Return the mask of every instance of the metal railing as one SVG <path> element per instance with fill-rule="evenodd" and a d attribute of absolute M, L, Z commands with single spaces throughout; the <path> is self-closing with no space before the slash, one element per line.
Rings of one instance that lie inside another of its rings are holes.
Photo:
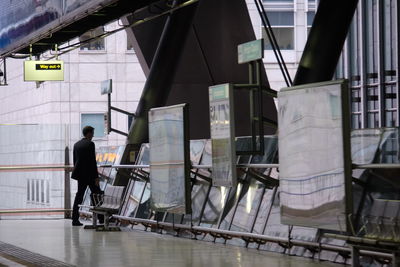
<path fill-rule="evenodd" d="M 0 166 L 0 171 L 19 170 L 23 171 L 36 170 L 44 170 L 55 169 L 59 170 L 60 169 L 70 172 L 72 171 L 73 167 L 72 165 L 23 165 L 19 166 Z M 352 167 L 354 169 L 396 169 L 400 168 L 400 164 L 394 163 L 390 163 L 386 164 L 382 163 L 378 163 L 376 164 L 353 164 Z M 104 168 L 127 169 L 137 169 L 150 168 L 150 165 L 127 165 L 98 165 L 98 167 Z M 256 169 L 275 168 L 279 168 L 279 164 L 237 164 L 236 167 L 239 168 L 252 168 Z M 190 169 L 211 169 L 213 165 L 192 165 Z"/>
<path fill-rule="evenodd" d="M 126 222 L 132 224 L 142 224 L 146 227 L 155 227 L 159 229 L 171 229 L 178 232 L 182 230 L 191 232 L 196 235 L 201 234 L 209 234 L 215 237 L 228 239 L 233 238 L 239 238 L 249 242 L 254 242 L 259 244 L 263 244 L 267 242 L 277 243 L 286 247 L 301 246 L 311 251 L 317 252 L 323 250 L 338 252 L 338 253 L 350 255 L 352 251 L 350 247 L 341 246 L 301 240 L 292 239 L 290 238 L 269 236 L 260 234 L 217 229 L 199 226 L 163 222 L 149 219 L 135 218 L 117 215 L 114 216 L 120 222 Z M 21 170 L 19 171 L 40 170 L 47 170 L 51 169 L 58 170 L 63 170 L 67 173 L 72 172 L 73 166 L 69 165 L 37 165 L 25 166 L 0 166 L 0 171 Z M 68 208 L 61 209 L 55 208 L 47 209 L 26 209 L 0 210 L 0 214 L 16 214 L 39 213 L 57 213 L 61 212 L 70 213 L 72 209 Z M 352 164 L 353 169 L 396 169 L 400 168 L 400 164 Z M 259 169 L 272 168 L 279 168 L 279 164 L 236 164 L 237 168 Z M 393 258 L 391 254 L 377 251 L 367 250 L 360 250 L 360 255 L 389 259 Z M 98 167 L 104 168 L 127 169 L 141 169 L 150 168 L 150 165 L 98 165 Z M 191 169 L 211 169 L 213 165 L 192 165 Z"/>

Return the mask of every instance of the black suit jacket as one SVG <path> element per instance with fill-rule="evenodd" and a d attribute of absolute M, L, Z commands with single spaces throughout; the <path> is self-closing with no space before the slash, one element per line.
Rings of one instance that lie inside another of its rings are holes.
<path fill-rule="evenodd" d="M 91 141 L 85 138 L 84 138 L 74 144 L 73 153 L 74 168 L 71 177 L 79 181 L 84 181 L 89 182 L 93 181 L 98 178 L 97 164 L 96 160 L 95 149 L 95 144 Z"/>

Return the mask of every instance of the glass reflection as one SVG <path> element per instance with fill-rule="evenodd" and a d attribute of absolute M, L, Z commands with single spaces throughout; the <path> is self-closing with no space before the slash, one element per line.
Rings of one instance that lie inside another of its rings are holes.
<path fill-rule="evenodd" d="M 214 228 L 218 226 L 219 219 L 228 195 L 229 189 L 225 187 L 211 187 L 211 188 L 208 199 L 207 199 L 200 225 L 205 227 L 209 227 Z"/>
<path fill-rule="evenodd" d="M 188 214 L 179 217 L 179 223 L 190 224 L 192 218 L 192 223 L 198 225 L 200 221 L 201 210 L 202 210 L 208 189 L 208 183 L 204 184 L 203 179 L 202 182 L 197 181 L 197 171 L 191 173 L 192 185 L 191 192 L 191 201 L 192 215 Z M 200 163 L 206 142 L 206 140 L 190 140 L 190 160 L 192 165 L 196 165 L 200 164 Z M 172 223 L 172 216 L 168 213 L 164 220 Z M 177 216 L 175 216 L 174 220 L 177 221 Z M 193 183 L 198 183 L 194 185 Z"/>
<path fill-rule="evenodd" d="M 200 225 L 201 213 L 206 200 L 210 185 L 206 182 L 202 181 L 197 184 L 193 185 L 192 192 L 192 215 L 188 214 L 184 216 L 182 223 L 184 224 L 188 224 L 192 223 L 194 225 Z"/>
<path fill-rule="evenodd" d="M 351 144 L 352 162 L 356 164 L 367 164 L 372 163 L 377 152 L 382 133 L 382 129 L 360 129 L 358 130 L 353 130 L 351 133 Z"/>
<path fill-rule="evenodd" d="M 279 194 L 271 194 L 271 191 L 267 191 L 272 201 L 272 206 L 268 220 L 265 228 L 263 234 L 270 236 L 284 237 L 287 238 L 288 234 L 289 226 L 281 224 L 280 220 L 280 205 Z M 260 247 L 265 250 L 279 252 L 283 252 L 284 248 L 279 245 L 275 243 L 267 243 Z"/>

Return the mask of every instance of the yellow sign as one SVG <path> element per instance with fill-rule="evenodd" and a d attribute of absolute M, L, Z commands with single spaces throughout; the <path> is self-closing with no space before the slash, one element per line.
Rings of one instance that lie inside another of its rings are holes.
<path fill-rule="evenodd" d="M 64 61 L 42 61 L 28 60 L 24 62 L 24 81 L 64 81 Z"/>

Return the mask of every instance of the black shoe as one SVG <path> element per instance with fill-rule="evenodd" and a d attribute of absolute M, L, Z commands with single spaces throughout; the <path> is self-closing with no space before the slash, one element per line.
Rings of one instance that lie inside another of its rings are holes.
<path fill-rule="evenodd" d="M 84 225 L 80 222 L 79 221 L 75 222 L 72 222 L 72 226 L 80 226 Z"/>

